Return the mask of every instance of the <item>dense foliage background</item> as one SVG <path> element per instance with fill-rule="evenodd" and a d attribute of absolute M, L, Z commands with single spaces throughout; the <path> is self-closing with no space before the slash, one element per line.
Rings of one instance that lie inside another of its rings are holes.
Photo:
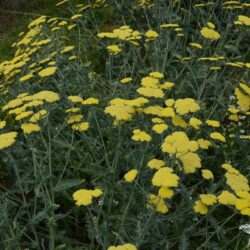
<path fill-rule="evenodd" d="M 249 124 L 250 98 L 249 76 L 250 62 L 249 44 L 250 36 L 250 4 L 242 1 L 219 1 L 203 3 L 196 1 L 115 1 L 104 0 L 88 1 L 66 0 L 61 2 L 39 1 L 34 9 L 18 19 L 12 34 L 5 33 L 9 40 L 0 42 L 0 92 L 1 111 L 0 117 L 0 248 L 7 249 L 200 249 L 247 249 L 248 235 L 239 229 L 240 225 L 248 223 L 250 214 L 249 162 L 250 130 Z M 24 1 L 20 6 L 27 6 Z M 120 245 L 124 247 L 111 248 Z"/>

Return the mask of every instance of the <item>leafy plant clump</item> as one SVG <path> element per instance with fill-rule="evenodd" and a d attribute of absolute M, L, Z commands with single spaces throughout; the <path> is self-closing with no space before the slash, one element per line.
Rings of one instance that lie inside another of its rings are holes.
<path fill-rule="evenodd" d="M 242 1 L 219 1 L 203 3 L 196 1 L 140 1 L 113 1 L 103 0 L 89 1 L 66 0 L 56 3 L 58 15 L 54 17 L 42 15 L 31 21 L 12 46 L 14 56 L 0 63 L 0 183 L 0 249 L 105 249 L 111 250 L 162 249 L 246 249 L 249 236 L 238 227 L 248 223 L 250 214 L 249 158 L 250 136 L 249 116 L 250 112 L 250 93 L 249 76 L 250 64 L 249 51 L 250 25 L 249 4 Z"/>

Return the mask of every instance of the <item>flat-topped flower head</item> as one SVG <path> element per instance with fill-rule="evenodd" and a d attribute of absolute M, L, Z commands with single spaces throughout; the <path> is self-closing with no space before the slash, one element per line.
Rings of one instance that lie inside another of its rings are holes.
<path fill-rule="evenodd" d="M 41 128 L 39 125 L 32 123 L 23 123 L 21 126 L 22 129 L 25 134 L 30 134 L 34 132 L 38 132 L 42 129 Z"/>
<path fill-rule="evenodd" d="M 50 67 L 46 68 L 42 70 L 39 72 L 38 73 L 39 76 L 43 78 L 46 77 L 53 75 L 54 75 L 57 69 L 57 67 Z"/>
<path fill-rule="evenodd" d="M 132 140 L 137 141 L 144 142 L 148 142 L 152 140 L 152 137 L 144 131 L 143 131 L 139 129 L 135 129 L 133 132 L 134 135 L 132 136 Z"/>
<path fill-rule="evenodd" d="M 163 160 L 153 159 L 151 160 L 147 163 L 147 166 L 152 169 L 159 169 L 165 165 L 165 162 Z"/>
<path fill-rule="evenodd" d="M 210 40 L 216 40 L 220 39 L 221 36 L 220 35 L 217 31 L 212 28 L 208 27 L 203 27 L 200 32 L 202 36 Z"/>
<path fill-rule="evenodd" d="M 128 243 L 127 243 L 123 245 L 112 246 L 108 247 L 108 249 L 106 250 L 137 250 L 136 246 L 132 244 Z"/>
<path fill-rule="evenodd" d="M 124 178 L 126 182 L 130 182 L 134 181 L 136 177 L 138 174 L 138 170 L 137 169 L 133 169 L 129 171 L 124 175 Z"/>
<path fill-rule="evenodd" d="M 75 201 L 77 206 L 87 206 L 93 203 L 93 198 L 97 198 L 101 196 L 103 193 L 101 189 L 88 190 L 86 189 L 80 189 L 73 193 L 73 198 Z"/>
<path fill-rule="evenodd" d="M 6 133 L 0 134 L 0 150 L 6 148 L 10 147 L 11 145 L 15 143 L 17 135 L 17 132 L 8 132 L 10 133 Z"/>

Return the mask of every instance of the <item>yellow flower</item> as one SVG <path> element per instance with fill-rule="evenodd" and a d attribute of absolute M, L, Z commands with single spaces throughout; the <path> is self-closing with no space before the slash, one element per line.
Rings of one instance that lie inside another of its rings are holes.
<path fill-rule="evenodd" d="M 26 81 L 32 78 L 33 76 L 33 74 L 29 74 L 25 75 L 19 79 L 21 83 L 22 82 Z"/>
<path fill-rule="evenodd" d="M 71 51 L 76 47 L 74 46 L 67 46 L 65 47 L 64 47 L 63 51 L 62 49 L 60 53 L 63 54 Z"/>
<path fill-rule="evenodd" d="M 208 213 L 208 207 L 203 203 L 201 202 L 203 201 L 198 200 L 196 202 L 195 200 L 194 210 L 196 213 L 200 213 L 200 214 L 204 215 Z"/>
<path fill-rule="evenodd" d="M 91 97 L 89 99 L 88 97 L 85 101 L 84 99 L 82 103 L 84 105 L 90 105 L 99 104 L 99 100 L 95 98 Z"/>
<path fill-rule="evenodd" d="M 165 101 L 165 105 L 168 107 L 172 107 L 174 105 L 175 101 L 174 99 L 169 99 Z"/>
<path fill-rule="evenodd" d="M 4 111 L 10 109 L 15 108 L 23 104 L 23 101 L 20 99 L 14 99 L 10 101 L 8 103 L 2 107 L 3 112 Z"/>
<path fill-rule="evenodd" d="M 178 28 L 179 26 L 179 24 L 174 24 L 171 23 L 167 24 L 163 24 L 159 27 L 164 28 Z"/>
<path fill-rule="evenodd" d="M 243 24 L 247 26 L 250 26 L 250 17 L 245 16 L 243 15 L 239 15 L 238 18 L 238 23 L 239 21 L 242 25 Z"/>
<path fill-rule="evenodd" d="M 161 113 L 159 113 L 157 114 L 163 117 L 175 117 L 175 113 L 173 108 L 171 107 L 165 107 L 167 108 L 163 108 Z"/>
<path fill-rule="evenodd" d="M 216 31 L 215 30 L 208 27 L 203 27 L 200 32 L 201 32 L 201 35 L 206 38 L 212 40 L 216 40 L 220 39 L 220 34 Z"/>
<path fill-rule="evenodd" d="M 152 122 L 156 124 L 163 124 L 164 122 L 165 121 L 159 118 L 152 118 Z"/>
<path fill-rule="evenodd" d="M 236 88 L 235 90 L 235 94 L 237 98 L 237 102 L 240 107 L 244 113 L 245 112 L 246 112 L 250 110 L 250 94 L 247 95 L 243 93 L 242 92 L 239 88 Z"/>
<path fill-rule="evenodd" d="M 231 189 L 236 192 L 243 191 L 250 191 L 250 187 L 249 187 L 247 178 L 244 176 L 240 174 L 237 174 L 237 175 L 227 172 L 225 175 L 225 176 L 227 180 L 226 182 L 228 186 L 230 186 Z"/>
<path fill-rule="evenodd" d="M 128 243 L 127 244 L 115 246 L 111 246 L 106 250 L 137 250 L 136 246 L 132 244 Z"/>
<path fill-rule="evenodd" d="M 227 191 L 223 191 L 218 197 L 218 202 L 225 205 L 235 205 L 237 198 L 234 194 Z"/>
<path fill-rule="evenodd" d="M 218 141 L 225 142 L 226 141 L 225 137 L 220 133 L 218 132 L 214 132 L 210 134 L 210 137 L 215 140 L 220 140 Z"/>
<path fill-rule="evenodd" d="M 159 79 L 151 76 L 145 76 L 147 77 L 143 77 L 141 80 L 141 85 L 144 87 L 154 88 L 158 88 L 159 86 Z"/>
<path fill-rule="evenodd" d="M 144 107 L 143 112 L 146 114 L 155 115 L 159 116 L 163 116 L 162 115 L 163 108 L 160 106 L 149 106 L 145 108 Z"/>
<path fill-rule="evenodd" d="M 236 199 L 235 206 L 238 210 L 242 210 L 247 208 L 249 207 L 250 209 L 250 200 L 246 199 Z"/>
<path fill-rule="evenodd" d="M 160 189 L 158 191 L 158 195 L 163 199 L 168 199 L 172 197 L 174 193 L 173 190 L 169 189 L 171 188 L 165 187 L 160 187 Z"/>
<path fill-rule="evenodd" d="M 192 117 L 191 119 L 190 117 L 189 124 L 195 129 L 200 129 L 200 127 L 202 124 L 202 123 L 199 119 Z"/>
<path fill-rule="evenodd" d="M 156 173 L 154 175 L 152 179 L 152 183 L 154 186 L 167 187 L 177 187 L 179 182 L 179 177 L 175 174 L 174 174 L 172 169 L 168 167 L 164 167 L 159 169 L 158 169 Z"/>
<path fill-rule="evenodd" d="M 223 163 L 225 164 L 222 164 L 222 168 L 226 170 L 227 170 L 227 172 L 237 175 L 238 175 L 241 173 L 231 165 L 227 163 Z"/>
<path fill-rule="evenodd" d="M 177 154 L 182 155 L 189 152 L 189 151 L 194 152 L 198 150 L 198 143 L 195 141 L 190 141 L 186 134 L 184 132 L 180 131 L 177 131 L 168 136 L 164 139 L 164 143 L 162 145 L 162 151 L 170 154 L 174 154 L 179 153 Z"/>
<path fill-rule="evenodd" d="M 163 98 L 164 94 L 162 90 L 161 89 L 146 87 L 140 87 L 142 88 L 138 88 L 136 91 L 140 94 L 147 97 L 162 98 Z"/>
<path fill-rule="evenodd" d="M 189 113 L 193 113 L 201 109 L 200 108 L 199 104 L 193 99 L 191 98 L 186 98 L 184 99 L 177 99 L 174 106 L 176 110 L 177 113 L 181 115 L 184 115 Z"/>
<path fill-rule="evenodd" d="M 149 39 L 156 39 L 159 35 L 156 31 L 152 30 L 148 30 L 146 33 L 146 37 Z"/>
<path fill-rule="evenodd" d="M 128 83 L 132 81 L 132 78 L 131 77 L 127 77 L 120 80 L 120 82 L 124 84 Z"/>
<path fill-rule="evenodd" d="M 78 59 L 77 58 L 79 57 L 75 56 L 71 56 L 68 58 L 70 62 L 71 61 Z"/>
<path fill-rule="evenodd" d="M 86 206 L 91 204 L 92 203 L 92 199 L 93 197 L 90 191 L 89 193 L 89 190 L 81 189 L 73 193 L 73 197 L 76 202 L 76 205 L 81 206 L 79 205 L 83 205 Z"/>
<path fill-rule="evenodd" d="M 159 72 L 152 72 L 148 75 L 151 77 L 155 77 L 154 78 L 160 79 L 164 77 L 164 74 Z"/>
<path fill-rule="evenodd" d="M 47 77 L 52 75 L 55 74 L 55 73 L 57 69 L 57 67 L 50 67 L 46 68 L 42 70 L 39 72 L 38 73 L 39 76 L 43 78 L 43 77 Z"/>
<path fill-rule="evenodd" d="M 45 110 L 41 110 L 39 111 L 32 116 L 29 120 L 30 122 L 35 123 L 42 119 L 44 119 L 47 113 L 47 111 Z"/>
<path fill-rule="evenodd" d="M 31 134 L 33 132 L 39 132 L 41 129 L 41 127 L 36 124 L 30 123 L 25 123 L 21 125 L 21 127 L 24 133 L 27 134 Z"/>
<path fill-rule="evenodd" d="M 16 116 L 15 120 L 17 120 L 17 121 L 28 117 L 33 114 L 33 111 L 25 111 L 27 112 L 22 112 L 22 113 Z"/>
<path fill-rule="evenodd" d="M 0 129 L 3 129 L 6 125 L 6 121 L 0 121 Z"/>
<path fill-rule="evenodd" d="M 82 97 L 78 96 L 68 96 L 68 100 L 69 100 L 73 103 L 82 103 L 83 101 Z"/>
<path fill-rule="evenodd" d="M 139 172 L 135 169 L 133 169 L 131 170 L 124 175 L 124 178 L 126 182 L 130 182 L 134 181 L 134 180 L 136 177 L 138 173 Z"/>
<path fill-rule="evenodd" d="M 42 91 L 38 92 L 39 93 L 33 95 L 32 97 L 34 98 L 32 99 L 43 100 L 50 103 L 57 101 L 60 99 L 59 94 L 52 91 Z"/>
<path fill-rule="evenodd" d="M 82 14 L 75 14 L 77 15 L 73 15 L 71 18 L 71 20 L 75 20 L 83 16 Z"/>
<path fill-rule="evenodd" d="M 169 90 L 174 87 L 175 84 L 172 82 L 164 82 L 163 84 L 159 85 L 160 89 Z"/>
<path fill-rule="evenodd" d="M 208 149 L 210 145 L 211 146 L 212 145 L 210 141 L 202 139 L 198 139 L 197 142 L 199 146 L 199 148 L 204 149 Z"/>
<path fill-rule="evenodd" d="M 147 163 L 147 166 L 152 169 L 159 169 L 165 165 L 165 162 L 163 160 L 153 159 L 151 160 Z"/>
<path fill-rule="evenodd" d="M 6 148 L 7 148 L 13 144 L 16 140 L 17 134 L 17 132 L 10 132 L 8 133 L 0 134 L 0 150 Z"/>
<path fill-rule="evenodd" d="M 71 30 L 77 26 L 76 24 L 71 24 L 73 25 L 69 25 L 67 29 L 70 30 Z"/>
<path fill-rule="evenodd" d="M 189 45 L 196 48 L 201 49 L 203 49 L 203 46 L 201 44 L 197 43 L 190 43 Z"/>
<path fill-rule="evenodd" d="M 221 69 L 221 67 L 211 67 L 208 69 L 216 71 Z"/>
<path fill-rule="evenodd" d="M 83 115 L 75 115 L 73 116 L 72 116 L 67 119 L 67 123 L 70 124 L 81 121 L 81 120 L 83 117 Z"/>
<path fill-rule="evenodd" d="M 246 208 L 240 211 L 242 215 L 250 216 L 250 208 L 248 208 L 250 207 Z"/>
<path fill-rule="evenodd" d="M 152 130 L 159 134 L 162 134 L 168 127 L 168 125 L 166 124 L 155 124 L 152 128 Z"/>
<path fill-rule="evenodd" d="M 193 173 L 195 172 L 197 168 L 201 168 L 201 160 L 198 154 L 196 154 L 192 152 L 189 152 L 179 156 L 180 161 L 181 160 L 184 167 L 184 171 L 187 175 L 189 173 Z"/>
<path fill-rule="evenodd" d="M 213 173 L 209 170 L 207 169 L 203 169 L 202 172 L 202 177 L 207 180 L 212 179 L 214 179 Z"/>
<path fill-rule="evenodd" d="M 98 197 L 102 195 L 103 193 L 101 189 L 97 188 L 93 190 L 90 190 L 91 193 L 93 197 L 97 198 Z"/>
<path fill-rule="evenodd" d="M 156 196 L 153 194 L 152 193 L 149 197 L 149 206 L 147 207 L 151 208 L 155 208 L 156 211 L 164 214 L 168 212 L 168 208 L 164 202 L 165 201 L 161 198 L 162 197 Z"/>
<path fill-rule="evenodd" d="M 120 47 L 116 45 L 109 45 L 108 47 L 107 45 L 108 52 L 111 54 L 115 55 L 121 52 L 122 51 Z"/>
<path fill-rule="evenodd" d="M 137 141 L 139 141 L 144 142 L 144 141 L 148 142 L 152 140 L 152 137 L 148 134 L 146 132 L 142 131 L 139 129 L 135 129 L 133 132 L 134 135 L 132 136 L 132 140 Z"/>
<path fill-rule="evenodd" d="M 88 130 L 89 126 L 89 122 L 83 122 L 79 124 L 76 124 L 72 125 L 72 129 L 76 131 L 82 132 Z"/>
<path fill-rule="evenodd" d="M 215 120 L 207 120 L 206 123 L 208 126 L 215 127 L 220 127 L 220 122 Z"/>
<path fill-rule="evenodd" d="M 207 22 L 207 26 L 212 29 L 215 29 L 215 25 L 211 22 Z"/>
<path fill-rule="evenodd" d="M 135 113 L 135 108 L 133 107 L 127 106 L 124 104 L 116 105 L 118 104 L 113 104 L 110 106 L 105 108 L 105 113 L 110 114 L 113 118 L 114 116 L 117 121 L 130 121 L 132 118 L 132 114 Z"/>
<path fill-rule="evenodd" d="M 211 194 L 200 194 L 200 198 L 203 204 L 207 205 L 208 206 L 212 205 L 216 203 L 217 203 L 217 197 L 215 195 Z"/>
<path fill-rule="evenodd" d="M 76 202 L 76 205 L 79 206 L 84 205 L 82 206 L 87 206 L 91 204 L 92 202 L 93 197 L 97 198 L 98 197 L 102 195 L 102 191 L 100 189 L 90 190 L 84 189 L 80 189 L 73 193 L 73 198 Z"/>

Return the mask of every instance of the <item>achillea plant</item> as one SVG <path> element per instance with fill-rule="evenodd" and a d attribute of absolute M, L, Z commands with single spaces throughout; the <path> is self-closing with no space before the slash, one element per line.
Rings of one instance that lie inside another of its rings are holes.
<path fill-rule="evenodd" d="M 32 21 L 12 46 L 14 57 L 0 63 L 0 156 L 0 165 L 9 170 L 1 185 L 0 220 L 0 246 L 4 249 L 162 249 L 245 249 L 248 240 L 247 235 L 237 229 L 248 222 L 250 214 L 249 157 L 249 120 L 250 104 L 249 67 L 249 16 L 245 14 L 250 5 L 242 2 L 226 2 L 192 3 L 188 1 L 111 1 L 99 0 L 88 2 L 63 0 L 56 4 L 59 9 L 64 9 L 65 16 L 52 17 L 42 16 Z"/>

